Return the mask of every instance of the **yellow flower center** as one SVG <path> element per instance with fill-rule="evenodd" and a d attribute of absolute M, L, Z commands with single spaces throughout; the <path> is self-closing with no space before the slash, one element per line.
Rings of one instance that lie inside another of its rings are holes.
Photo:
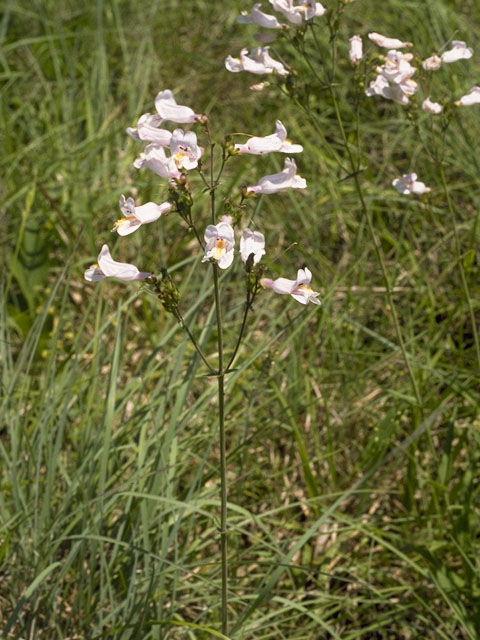
<path fill-rule="evenodd" d="M 123 225 L 136 220 L 136 216 L 130 216 L 117 220 L 114 224 L 114 231 Z"/>
<path fill-rule="evenodd" d="M 216 244 L 212 252 L 212 257 L 213 255 L 214 259 L 219 260 L 224 252 L 226 246 L 226 242 L 224 238 L 219 238 L 216 240 Z"/>

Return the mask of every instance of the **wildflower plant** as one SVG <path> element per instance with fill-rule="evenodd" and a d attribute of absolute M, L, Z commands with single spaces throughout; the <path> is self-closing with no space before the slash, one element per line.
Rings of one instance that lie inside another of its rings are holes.
<path fill-rule="evenodd" d="M 254 310 L 254 303 L 263 290 L 271 290 L 280 294 L 289 294 L 303 306 L 309 302 L 320 305 L 319 294 L 310 287 L 312 272 L 305 266 L 299 269 L 296 280 L 265 278 L 266 241 L 262 230 L 249 228 L 242 221 L 248 216 L 250 204 L 258 194 L 272 194 L 289 189 L 306 189 L 306 181 L 298 175 L 296 162 L 287 156 L 281 173 L 260 177 L 256 185 L 243 187 L 236 195 L 228 192 L 221 200 L 222 177 L 226 164 L 245 155 L 264 155 L 269 153 L 300 154 L 304 148 L 288 140 L 285 126 L 277 119 L 275 133 L 264 136 L 251 136 L 243 143 L 233 144 L 229 135 L 218 146 L 212 139 L 208 116 L 178 104 L 169 89 L 158 92 L 155 100 L 156 114 L 145 113 L 139 117 L 136 127 L 127 128 L 126 133 L 138 142 L 146 145 L 134 162 L 136 169 L 149 169 L 165 181 L 169 192 L 168 200 L 160 204 L 149 202 L 138 206 L 132 197 L 121 196 L 119 204 L 123 217 L 116 221 L 112 230 L 123 236 L 131 235 L 146 224 L 160 224 L 164 215 L 178 215 L 186 233 L 193 232 L 197 243 L 197 254 L 203 269 L 211 272 L 216 315 L 218 358 L 216 362 L 204 352 L 195 336 L 196 330 L 185 323 L 183 309 L 186 303 L 180 296 L 178 288 L 166 267 L 152 266 L 151 271 L 141 271 L 134 265 L 113 260 L 107 245 L 103 245 L 96 263 L 86 270 L 83 277 L 92 283 L 111 277 L 126 281 L 141 280 L 152 289 L 167 312 L 172 314 L 187 334 L 210 375 L 217 378 L 221 489 L 220 541 L 222 565 L 222 599 L 221 606 L 222 634 L 228 630 L 227 617 L 228 568 L 227 559 L 227 498 L 225 396 L 225 378 L 231 372 L 243 338 L 248 314 Z M 234 267 L 236 257 L 244 271 L 244 313 L 239 332 L 230 350 L 225 346 L 221 289 L 219 282 L 220 274 Z M 280 75 L 287 74 L 282 65 L 273 62 L 266 49 L 254 51 L 255 67 L 251 57 L 244 56 L 242 64 L 254 73 L 261 71 Z M 193 210 L 196 198 L 204 190 L 209 192 L 211 209 L 201 218 L 194 217 Z M 170 123 L 189 125 L 197 129 L 185 131 L 181 128 L 169 130 Z M 240 71 L 240 63 L 228 61 L 229 70 Z M 196 189 L 192 172 L 200 178 L 200 189 Z"/>

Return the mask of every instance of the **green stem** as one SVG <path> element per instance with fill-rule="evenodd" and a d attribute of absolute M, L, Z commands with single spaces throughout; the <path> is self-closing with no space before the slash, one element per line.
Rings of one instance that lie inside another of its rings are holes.
<path fill-rule="evenodd" d="M 480 345 L 476 322 L 475 315 L 469 289 L 468 282 L 466 277 L 461 254 L 461 246 L 455 219 L 455 214 L 449 191 L 447 185 L 442 162 L 439 160 L 437 164 L 439 172 L 452 224 L 455 243 L 456 258 L 461 277 L 462 283 L 467 301 L 471 322 L 475 346 L 477 361 L 480 369 Z"/>
<path fill-rule="evenodd" d="M 241 326 L 240 330 L 235 347 L 233 353 L 225 370 L 228 373 L 235 359 L 241 343 L 246 325 L 247 316 L 255 297 L 255 293 L 251 296 L 249 288 L 247 290 L 247 295 L 245 303 L 245 308 Z"/>
<path fill-rule="evenodd" d="M 187 334 L 198 354 L 211 373 L 216 373 L 214 368 L 211 366 L 201 348 L 198 344 L 195 338 L 185 323 L 183 318 L 179 311 L 175 314 L 180 325 L 184 330 Z"/>

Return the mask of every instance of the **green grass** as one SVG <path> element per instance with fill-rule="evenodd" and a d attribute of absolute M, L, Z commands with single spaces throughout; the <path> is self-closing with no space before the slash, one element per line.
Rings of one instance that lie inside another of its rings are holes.
<path fill-rule="evenodd" d="M 226 73 L 222 59 L 251 44 L 255 28 L 235 24 L 236 15 L 254 3 L 163 0 L 150 3 L 99 0 L 84 7 L 71 0 L 3 1 L 0 40 L 1 243 L 2 255 L 0 446 L 0 633 L 2 638 L 136 640 L 220 637 L 219 488 L 216 388 L 186 337 L 145 286 L 107 281 L 91 286 L 82 277 L 105 241 L 115 256 L 150 270 L 167 266 L 181 290 L 181 308 L 206 352 L 216 354 L 212 284 L 190 237 L 172 215 L 124 240 L 110 234 L 121 192 L 160 202 L 167 192 L 163 180 L 131 166 L 139 148 L 123 131 L 152 106 L 157 91 L 171 87 L 178 101 L 209 114 L 212 133 L 218 139 L 231 132 L 271 133 L 278 117 L 306 151 L 296 161 L 310 188 L 261 198 L 255 205 L 254 221 L 266 236 L 270 273 L 290 277 L 306 262 L 324 305 L 307 309 L 267 291 L 257 300 L 234 373 L 227 379 L 230 593 L 230 637 L 245 640 L 476 639 L 480 625 L 479 531 L 479 370 L 471 318 L 479 315 L 478 242 L 479 211 L 478 106 L 462 109 L 445 134 L 445 172 L 453 211 L 449 211 L 438 169 L 402 108 L 377 98 L 360 100 L 361 182 L 390 283 L 400 332 L 396 330 L 371 234 L 351 178 L 337 163 L 348 164 L 328 90 L 318 86 L 305 63 L 296 58 L 295 92 L 308 114 L 272 86 L 258 95 L 247 89 L 258 77 Z M 425 57 L 451 38 L 465 40 L 476 50 L 472 60 L 455 63 L 432 76 L 431 98 L 457 98 L 477 83 L 480 27 L 475 2 L 360 2 L 347 6 L 339 38 L 375 31 L 412 40 Z M 223 184 L 233 190 L 280 169 L 284 160 L 274 156 L 231 159 Z M 232 350 L 241 319 L 242 270 L 237 266 L 222 277 L 227 349 Z M 336 90 L 349 141 L 355 142 L 355 88 L 345 46 L 340 44 Z M 401 197 L 390 185 L 393 178 L 414 169 L 433 193 L 422 199 Z M 328 34 L 322 30 L 311 60 L 321 75 L 329 53 Z M 431 146 L 440 138 L 430 132 L 431 119 L 420 113 L 420 128 Z M 205 196 L 196 199 L 194 211 L 206 225 L 208 204 Z M 295 52 L 287 46 L 283 58 L 294 61 Z M 405 361 L 412 367 L 419 403 Z"/>

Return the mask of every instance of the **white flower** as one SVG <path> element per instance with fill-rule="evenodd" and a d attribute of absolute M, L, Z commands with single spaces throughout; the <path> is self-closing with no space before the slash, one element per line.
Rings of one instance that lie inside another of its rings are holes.
<path fill-rule="evenodd" d="M 303 151 L 303 147 L 297 144 L 293 144 L 287 137 L 287 132 L 281 121 L 277 120 L 275 133 L 264 137 L 252 137 L 244 144 L 235 144 L 235 148 L 239 153 L 261 155 L 272 152 L 293 153 L 299 153 Z"/>
<path fill-rule="evenodd" d="M 475 86 L 467 94 L 463 96 L 457 101 L 455 103 L 456 106 L 469 106 L 480 103 L 480 86 Z"/>
<path fill-rule="evenodd" d="M 258 231 L 253 231 L 247 228 L 243 230 L 241 239 L 240 240 L 240 250 L 242 261 L 246 263 L 252 253 L 254 256 L 253 261 L 256 265 L 265 253 L 265 239 L 263 234 Z"/>
<path fill-rule="evenodd" d="M 378 75 L 376 79 L 370 83 L 369 87 L 365 92 L 367 96 L 380 95 L 387 99 L 391 100 L 403 106 L 407 105 L 409 102 L 409 96 L 413 95 L 418 89 L 418 84 L 410 78 L 408 78 L 399 84 L 390 84 L 384 76 Z"/>
<path fill-rule="evenodd" d="M 196 114 L 190 107 L 177 105 L 171 90 L 165 90 L 158 93 L 155 99 L 155 106 L 159 115 L 165 120 L 167 120 L 178 123 L 191 123 L 204 118 L 203 114 Z"/>
<path fill-rule="evenodd" d="M 148 145 L 136 160 L 135 159 L 134 166 L 139 169 L 145 167 L 150 169 L 163 178 L 176 179 L 181 176 L 173 157 L 166 157 L 164 148 L 158 144 L 153 143 Z"/>
<path fill-rule="evenodd" d="M 394 38 L 390 38 L 374 32 L 368 34 L 368 38 L 372 41 L 378 46 L 389 49 L 394 49 L 403 48 L 408 46 L 412 46 L 412 42 L 404 42 L 398 39 Z"/>
<path fill-rule="evenodd" d="M 473 53 L 473 49 L 467 47 L 466 43 L 462 41 L 452 41 L 452 48 L 441 55 L 441 59 L 443 63 L 451 63 L 457 61 L 461 59 L 468 59 L 472 57 Z"/>
<path fill-rule="evenodd" d="M 425 70 L 430 71 L 434 71 L 440 69 L 442 63 L 442 59 L 438 56 L 435 54 L 423 61 L 422 66 Z"/>
<path fill-rule="evenodd" d="M 129 197 L 127 200 L 123 194 L 119 201 L 119 205 L 124 217 L 115 222 L 112 231 L 116 231 L 121 236 L 125 236 L 130 234 L 137 230 L 143 224 L 147 224 L 155 221 L 160 218 L 163 214 L 171 210 L 173 205 L 169 202 L 165 202 L 159 205 L 152 202 L 136 207 L 133 198 Z"/>
<path fill-rule="evenodd" d="M 170 131 L 159 128 L 163 121 L 159 115 L 153 115 L 149 113 L 144 114 L 138 119 L 136 128 L 127 128 L 125 132 L 136 141 L 149 142 L 154 142 L 163 146 L 169 146 L 172 135 Z"/>
<path fill-rule="evenodd" d="M 296 172 L 297 168 L 294 160 L 290 158 L 286 158 L 284 164 L 284 169 L 279 173 L 262 177 L 259 181 L 257 185 L 246 187 L 246 193 L 253 193 L 272 194 L 288 188 L 306 188 L 306 180 L 297 175 Z"/>
<path fill-rule="evenodd" d="M 298 5 L 294 5 L 293 0 L 268 0 L 274 9 L 282 13 L 292 24 L 299 25 L 303 24 L 303 20 L 309 20 L 315 17 L 322 16 L 326 11 L 326 10 L 321 3 L 310 0 L 305 0 Z"/>
<path fill-rule="evenodd" d="M 297 301 L 304 305 L 310 302 L 317 305 L 322 304 L 318 299 L 319 293 L 312 290 L 309 285 L 311 281 L 312 275 L 309 269 L 305 267 L 306 268 L 298 270 L 296 280 L 292 280 L 284 278 L 278 278 L 275 280 L 264 278 L 260 280 L 261 285 L 266 288 L 270 288 L 277 293 L 282 294 L 289 294 Z"/>
<path fill-rule="evenodd" d="M 422 195 L 426 193 L 431 191 L 431 188 L 427 187 L 423 182 L 417 181 L 417 174 L 413 173 L 405 174 L 400 178 L 393 179 L 392 185 L 396 188 L 398 192 L 404 195 L 408 195 L 412 194 L 417 195 Z"/>
<path fill-rule="evenodd" d="M 181 129 L 177 129 L 173 132 L 170 146 L 170 150 L 173 158 L 178 168 L 183 168 L 189 170 L 196 168 L 198 165 L 198 161 L 202 155 L 203 149 L 197 145 L 197 136 L 192 130 L 186 133 Z"/>
<path fill-rule="evenodd" d="M 116 262 L 111 255 L 108 246 L 104 244 L 97 258 L 98 262 L 85 271 L 84 277 L 87 281 L 94 282 L 100 281 L 107 277 L 115 277 L 125 281 L 141 280 L 146 278 L 153 274 L 144 272 L 140 272 L 137 267 L 131 264 L 127 263 Z"/>
<path fill-rule="evenodd" d="M 249 15 L 246 11 L 241 11 L 241 15 L 237 19 L 237 23 L 250 24 L 256 24 L 262 27 L 272 29 L 278 29 L 282 28 L 282 24 L 278 21 L 276 17 L 272 15 L 263 13 L 259 8 L 262 3 L 255 3 Z"/>
<path fill-rule="evenodd" d="M 385 58 L 385 62 L 381 67 L 377 67 L 377 72 L 389 81 L 396 84 L 400 84 L 413 76 L 416 70 L 410 63 L 410 61 L 414 56 L 410 53 L 405 54 L 395 50 L 390 50 Z"/>
<path fill-rule="evenodd" d="M 251 49 L 250 54 L 246 48 L 242 49 L 240 53 L 240 58 L 235 58 L 228 56 L 225 61 L 226 69 L 232 72 L 236 72 L 247 71 L 256 74 L 270 74 L 275 73 L 282 76 L 286 76 L 290 74 L 283 64 L 273 59 L 269 54 L 269 46 Z"/>
<path fill-rule="evenodd" d="M 441 113 L 443 109 L 443 108 L 441 104 L 436 102 L 432 102 L 428 96 L 422 103 L 422 107 L 423 111 L 430 114 L 434 114 L 436 115 Z"/>
<path fill-rule="evenodd" d="M 212 259 L 216 261 L 221 269 L 227 269 L 232 263 L 234 255 L 234 232 L 230 222 L 231 218 L 226 215 L 218 225 L 209 225 L 206 229 L 204 236 L 205 242 L 205 255 L 201 262 L 204 262 Z"/>
<path fill-rule="evenodd" d="M 357 64 L 363 57 L 363 45 L 362 38 L 358 35 L 353 35 L 349 40 L 349 54 L 350 60 L 353 64 Z"/>

